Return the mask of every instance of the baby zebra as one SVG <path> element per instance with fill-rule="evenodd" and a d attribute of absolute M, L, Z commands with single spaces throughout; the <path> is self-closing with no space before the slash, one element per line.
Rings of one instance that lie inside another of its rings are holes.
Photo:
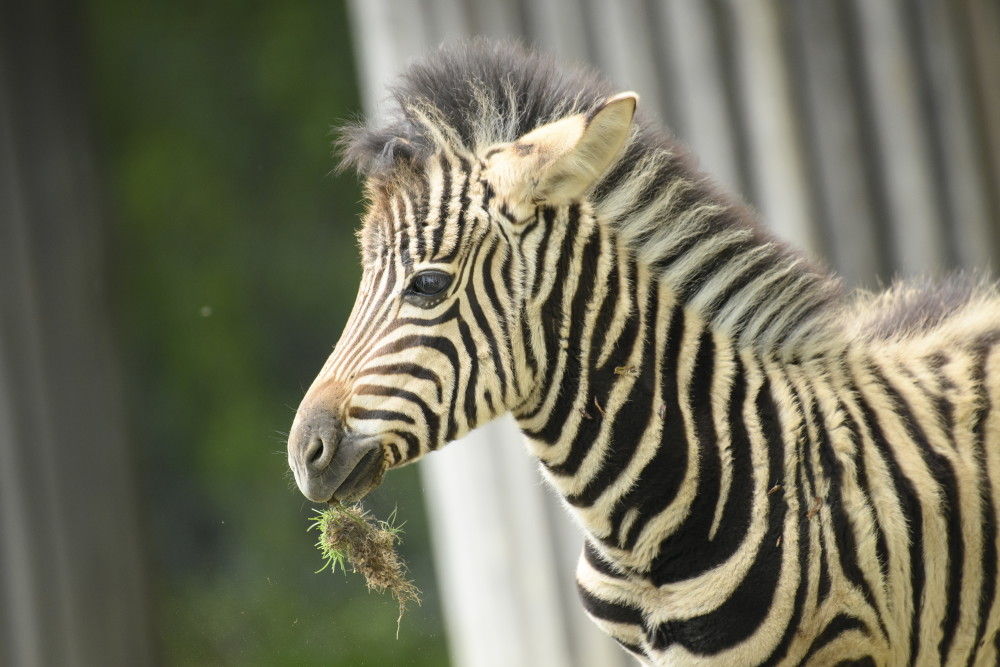
<path fill-rule="evenodd" d="M 437 51 L 410 68 L 393 91 L 395 110 L 385 123 L 349 126 L 341 141 L 345 162 L 365 177 L 369 205 L 360 234 L 364 274 L 353 312 L 338 344 L 299 406 L 288 443 L 289 461 L 302 494 L 315 502 L 358 499 L 378 485 L 386 470 L 409 463 L 502 414 L 513 413 L 544 475 L 586 535 L 576 577 L 584 607 L 605 631 L 646 664 L 997 665 L 1000 639 L 997 524 L 1000 499 L 1000 295 L 995 287 L 973 279 L 894 287 L 883 294 L 847 296 L 832 275 L 769 235 L 745 204 L 720 190 L 696 168 L 685 148 L 636 110 L 637 94 L 617 92 L 599 77 L 513 46 L 477 41 Z"/>

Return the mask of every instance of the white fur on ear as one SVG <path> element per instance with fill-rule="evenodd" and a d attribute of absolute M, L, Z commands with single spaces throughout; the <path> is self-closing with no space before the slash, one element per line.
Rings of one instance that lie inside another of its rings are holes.
<path fill-rule="evenodd" d="M 618 156 L 627 141 L 638 100 L 637 94 L 630 92 L 614 95 L 598 110 L 592 115 L 581 138 L 574 148 L 560 159 L 553 167 L 565 172 L 564 178 L 570 179 L 574 185 L 561 193 L 565 199 L 575 199 L 580 197 L 599 179 Z M 553 187 L 553 196 L 561 188 Z M 553 179 L 561 177 L 553 173 Z"/>
<path fill-rule="evenodd" d="M 495 147 L 487 151 L 490 178 L 498 192 L 517 208 L 533 206 L 539 204 L 559 205 L 578 200 L 597 182 L 618 156 L 628 139 L 638 98 L 635 93 L 627 92 L 613 96 L 589 115 L 577 114 L 543 126 L 524 135 L 513 143 Z"/>

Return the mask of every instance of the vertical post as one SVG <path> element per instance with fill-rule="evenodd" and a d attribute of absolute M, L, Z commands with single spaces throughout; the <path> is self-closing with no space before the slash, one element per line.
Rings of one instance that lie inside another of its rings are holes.
<path fill-rule="evenodd" d="M 137 485 L 127 441 L 118 365 L 112 332 L 104 253 L 106 240 L 99 209 L 93 151 L 88 130 L 76 12 L 64 2 L 17 0 L 0 4 L 0 665 L 140 665 L 152 663 Z"/>

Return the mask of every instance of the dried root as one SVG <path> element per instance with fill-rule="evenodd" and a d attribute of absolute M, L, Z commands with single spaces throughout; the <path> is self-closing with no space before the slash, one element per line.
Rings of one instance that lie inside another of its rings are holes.
<path fill-rule="evenodd" d="M 325 510 L 318 510 L 310 529 L 318 530 L 320 535 L 317 545 L 326 561 L 320 572 L 331 566 L 333 572 L 339 567 L 344 573 L 348 562 L 353 571 L 364 575 L 368 589 L 381 593 L 388 589 L 398 601 L 400 610 L 397 622 L 397 638 L 401 619 L 410 600 L 420 604 L 419 591 L 415 584 L 404 577 L 405 565 L 395 550 L 395 544 L 400 540 L 401 526 L 392 526 L 395 511 L 387 522 L 375 519 L 359 505 L 330 504 Z"/>

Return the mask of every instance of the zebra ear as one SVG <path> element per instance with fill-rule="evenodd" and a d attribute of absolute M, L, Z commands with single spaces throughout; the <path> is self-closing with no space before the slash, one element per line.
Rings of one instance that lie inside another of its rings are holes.
<path fill-rule="evenodd" d="M 616 94 L 590 114 L 577 114 L 543 126 L 528 133 L 512 143 L 490 152 L 490 171 L 496 188 L 515 205 L 559 205 L 578 200 L 594 185 L 618 156 L 627 141 L 638 98 L 634 92 Z"/>

